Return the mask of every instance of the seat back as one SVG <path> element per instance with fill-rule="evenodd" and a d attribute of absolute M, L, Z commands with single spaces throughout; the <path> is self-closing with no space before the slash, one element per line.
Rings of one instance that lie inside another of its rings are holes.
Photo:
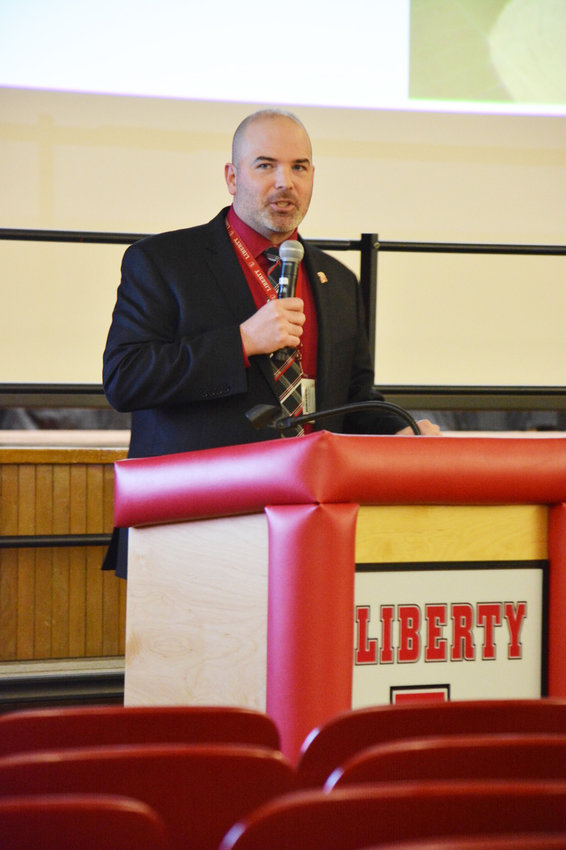
<path fill-rule="evenodd" d="M 58 850 L 65 847 L 74 847 L 84 850 L 169 850 L 170 845 L 168 835 L 162 820 L 149 806 L 137 800 L 106 795 L 38 795 L 34 796 L 0 798 L 0 846 L 9 850 Z"/>
<path fill-rule="evenodd" d="M 537 734 L 440 736 L 427 738 L 405 739 L 375 746 L 358 752 L 332 773 L 325 785 L 326 790 L 349 784 L 419 780 L 466 779 L 566 779 L 566 735 Z"/>
<path fill-rule="evenodd" d="M 363 848 L 363 850 L 566 850 L 566 833 L 536 833 L 510 833 L 502 835 L 474 836 L 465 837 L 453 836 L 427 840 L 407 841 L 381 844 Z"/>
<path fill-rule="evenodd" d="M 311 732 L 303 744 L 297 768 L 302 787 L 320 787 L 334 770 L 355 753 L 370 746 L 400 739 L 435 735 L 528 732 L 549 732 L 566 734 L 566 700 L 550 699 L 529 699 L 525 700 L 488 700 L 377 706 L 342 713 Z"/>
<path fill-rule="evenodd" d="M 296 847 L 302 850 L 354 850 L 372 845 L 436 837 L 493 834 L 563 831 L 566 800 L 566 782 L 490 782 L 482 780 L 473 782 L 410 783 L 352 786 L 327 793 L 321 790 L 305 790 L 273 800 L 253 812 L 229 830 L 219 846 L 219 850 L 288 850 Z"/>
<path fill-rule="evenodd" d="M 85 706 L 81 707 L 61 707 L 19 711 L 0 715 L 0 756 L 20 751 L 100 745 L 148 743 L 203 743 L 226 742 L 251 744 L 278 749 L 280 745 L 279 732 L 273 720 L 266 714 L 246 708 L 217 706 L 162 706 L 154 707 Z"/>
<path fill-rule="evenodd" d="M 171 836 L 174 848 L 194 847 L 203 850 L 216 850 L 218 843 L 231 824 L 264 802 L 296 787 L 294 769 L 282 754 L 270 749 L 241 745 L 160 745 L 154 744 L 70 749 L 20 753 L 0 758 L 0 795 L 21 795 L 57 793 L 103 793 L 128 796 L 146 803 L 162 818 Z"/>

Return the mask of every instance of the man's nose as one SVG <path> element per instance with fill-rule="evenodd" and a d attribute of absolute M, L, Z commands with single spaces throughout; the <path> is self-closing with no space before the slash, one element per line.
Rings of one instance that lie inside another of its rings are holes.
<path fill-rule="evenodd" d="M 275 173 L 275 184 L 277 188 L 291 188 L 293 185 L 293 174 L 292 169 L 285 166 L 278 166 Z"/>

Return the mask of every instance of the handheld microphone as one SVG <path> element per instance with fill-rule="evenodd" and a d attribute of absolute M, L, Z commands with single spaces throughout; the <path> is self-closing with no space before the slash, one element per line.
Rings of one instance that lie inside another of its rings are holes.
<path fill-rule="evenodd" d="M 279 255 L 282 261 L 281 270 L 279 281 L 278 298 L 294 297 L 295 295 L 299 264 L 303 258 L 304 254 L 304 250 L 303 246 L 299 241 L 293 240 L 286 240 L 279 246 Z"/>

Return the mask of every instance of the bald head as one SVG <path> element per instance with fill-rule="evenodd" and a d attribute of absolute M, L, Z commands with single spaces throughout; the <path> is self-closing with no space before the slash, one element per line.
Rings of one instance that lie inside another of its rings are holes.
<path fill-rule="evenodd" d="M 243 119 L 236 129 L 232 141 L 232 163 L 237 167 L 240 160 L 243 141 L 249 131 L 256 122 L 277 120 L 282 118 L 294 122 L 303 132 L 308 142 L 311 159 L 312 157 L 312 150 L 310 146 L 310 140 L 306 129 L 298 117 L 289 111 L 273 108 L 269 108 L 256 111 Z"/>

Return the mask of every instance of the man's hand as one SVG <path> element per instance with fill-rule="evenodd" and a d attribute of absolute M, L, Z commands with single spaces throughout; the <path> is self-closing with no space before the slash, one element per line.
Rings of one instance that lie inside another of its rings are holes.
<path fill-rule="evenodd" d="M 422 435 L 435 436 L 441 436 L 441 432 L 439 426 L 433 423 L 428 419 L 422 419 L 417 422 Z M 411 427 L 408 426 L 395 433 L 399 435 L 410 434 L 414 433 Z"/>
<path fill-rule="evenodd" d="M 269 354 L 279 349 L 288 347 L 295 348 L 299 345 L 305 319 L 303 300 L 295 297 L 270 300 L 248 319 L 239 326 L 244 350 L 247 357 L 259 354 Z"/>

